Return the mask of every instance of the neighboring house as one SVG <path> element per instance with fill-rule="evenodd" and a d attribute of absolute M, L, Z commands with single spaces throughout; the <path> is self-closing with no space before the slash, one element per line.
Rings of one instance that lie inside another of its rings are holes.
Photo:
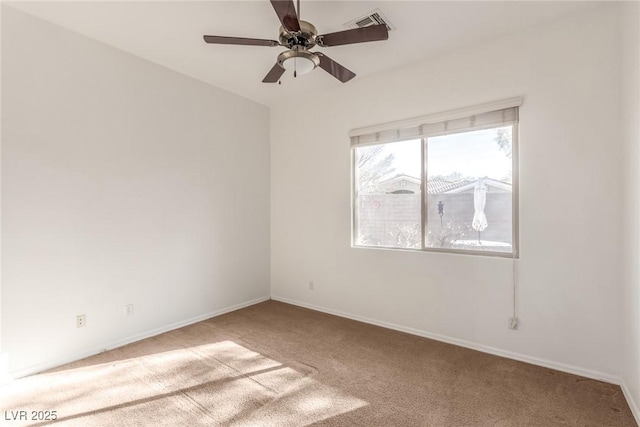
<path fill-rule="evenodd" d="M 474 190 L 479 179 L 468 178 L 453 180 L 442 177 L 435 177 L 427 180 L 428 209 L 426 213 L 427 246 L 453 248 L 479 244 L 489 250 L 510 250 L 512 240 L 511 229 L 512 213 L 511 209 L 512 187 L 510 183 L 488 178 L 482 178 L 487 189 L 485 210 L 488 227 L 479 234 L 471 226 L 475 211 L 474 202 Z M 369 187 L 367 192 L 359 197 L 359 219 L 358 240 L 364 243 L 395 247 L 420 247 L 420 206 L 421 202 L 420 187 L 420 179 L 404 174 L 400 174 Z M 439 207 L 443 210 L 440 216 Z"/>
<path fill-rule="evenodd" d="M 471 183 L 475 184 L 475 180 L 464 179 L 450 180 L 439 176 L 431 178 L 427 181 L 427 186 L 428 194 L 433 194 L 444 193 L 464 187 Z"/>
<path fill-rule="evenodd" d="M 427 213 L 427 220 L 428 242 L 435 247 L 464 247 L 473 246 L 478 249 L 478 244 L 487 250 L 502 251 L 510 251 L 513 237 L 511 224 L 512 220 L 512 187 L 509 183 L 485 177 L 481 180 L 486 188 L 486 201 L 484 209 L 488 224 L 487 228 L 480 233 L 472 229 L 471 224 L 475 213 L 474 200 L 474 192 L 479 179 L 467 179 L 450 182 L 440 178 L 429 180 L 428 184 L 429 209 Z M 439 202 L 443 210 L 441 217 L 438 209 Z"/>
<path fill-rule="evenodd" d="M 421 179 L 404 174 L 401 174 L 381 182 L 378 186 L 380 193 L 395 194 L 411 194 L 420 193 Z"/>

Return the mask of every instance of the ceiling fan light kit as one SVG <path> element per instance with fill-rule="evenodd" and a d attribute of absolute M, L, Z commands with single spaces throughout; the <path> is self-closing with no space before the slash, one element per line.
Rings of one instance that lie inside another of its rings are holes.
<path fill-rule="evenodd" d="M 279 32 L 279 41 L 262 39 L 204 35 L 204 42 L 211 44 L 220 44 L 266 46 L 272 47 L 282 46 L 288 49 L 278 55 L 277 62 L 261 82 L 268 83 L 279 82 L 286 69 L 292 69 L 294 77 L 308 73 L 319 67 L 327 72 L 343 83 L 348 81 L 355 77 L 354 73 L 322 53 L 308 50 L 316 46 L 327 47 L 383 40 L 388 39 L 388 30 L 385 24 L 374 25 L 322 35 L 318 35 L 316 28 L 310 23 L 299 19 L 299 2 L 297 13 L 293 0 L 270 0 L 273 7 L 282 25 Z"/>
<path fill-rule="evenodd" d="M 300 49 L 292 49 L 281 53 L 278 57 L 278 64 L 280 65 L 285 69 L 293 69 L 296 75 L 303 75 L 308 73 L 320 65 L 320 60 L 318 56 L 306 50 Z"/>

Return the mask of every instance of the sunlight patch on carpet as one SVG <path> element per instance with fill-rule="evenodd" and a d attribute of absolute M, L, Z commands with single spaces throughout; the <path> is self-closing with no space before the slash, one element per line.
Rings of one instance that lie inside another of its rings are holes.
<path fill-rule="evenodd" d="M 158 425 L 305 425 L 365 406 L 365 402 L 314 380 L 315 368 L 293 361 L 280 362 L 230 340 L 209 344 L 189 347 L 100 364 L 90 364 L 91 358 L 86 360 L 87 366 L 64 368 L 22 379 L 0 388 L 0 401 L 3 410 L 56 411 L 57 425 L 84 426 L 123 425 L 140 423 Z M 11 426 L 39 425 L 31 420 L 13 420 Z"/>

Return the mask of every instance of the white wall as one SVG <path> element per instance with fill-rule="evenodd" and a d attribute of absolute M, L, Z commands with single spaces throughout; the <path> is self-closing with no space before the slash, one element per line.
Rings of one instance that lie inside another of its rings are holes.
<path fill-rule="evenodd" d="M 203 316 L 269 296 L 269 109 L 3 6 L 2 21 L 2 238 L 2 350 L 9 359 L 9 370 L 15 374 L 23 374 Z M 75 315 L 87 315 L 87 327 L 76 330 Z M 124 304 L 134 304 L 135 316 L 124 317 Z"/>
<path fill-rule="evenodd" d="M 358 78 L 332 92 L 320 93 L 301 108 L 291 108 L 295 99 L 272 108 L 271 188 L 272 194 L 271 276 L 273 297 L 412 330 L 594 377 L 615 381 L 620 373 L 620 323 L 621 237 L 618 213 L 622 202 L 621 171 L 619 63 L 617 7 L 606 5 L 586 13 L 370 78 Z M 511 260 L 486 257 L 350 248 L 350 149 L 347 134 L 350 129 L 433 113 L 521 95 L 526 99 L 521 111 L 520 142 L 520 229 L 521 251 L 518 298 L 520 329 L 512 332 L 506 325 L 511 311 Z M 332 57 L 348 66 L 337 47 Z M 315 290 L 309 290 L 308 281 L 315 281 Z"/>
<path fill-rule="evenodd" d="M 10 380 L 8 372 L 8 355 L 4 350 L 2 336 L 2 298 L 1 264 L 0 262 L 0 384 L 3 384 Z M 0 39 L 0 100 L 2 99 L 2 49 L 1 36 Z M 2 178 L 1 153 L 2 137 L 1 139 L 2 131 L 2 121 L 0 120 L 0 190 L 2 187 Z M 1 243 L 2 239 L 2 228 L 0 225 L 0 260 L 2 259 L 2 247 Z M 2 215 L 1 196 L 0 199 L 0 224 L 2 224 Z M 2 12 L 4 8 L 0 7 L 0 25 L 2 21 Z M 2 117 L 2 104 L 0 101 L 0 118 Z"/>
<path fill-rule="evenodd" d="M 625 197 L 622 211 L 624 264 L 623 277 L 622 319 L 623 343 L 623 381 L 628 400 L 639 422 L 640 412 L 640 271 L 639 263 L 640 255 L 640 82 L 640 3 L 628 2 L 621 10 L 621 47 L 623 71 L 621 86 L 623 95 L 624 169 Z"/>

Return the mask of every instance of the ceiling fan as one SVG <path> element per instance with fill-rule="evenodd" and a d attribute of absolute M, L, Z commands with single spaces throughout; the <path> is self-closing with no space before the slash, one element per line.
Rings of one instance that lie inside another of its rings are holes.
<path fill-rule="evenodd" d="M 383 40 L 388 39 L 388 30 L 385 24 L 375 25 L 320 35 L 312 24 L 300 19 L 300 0 L 298 0 L 297 12 L 293 0 L 270 0 L 273 7 L 282 25 L 279 31 L 279 41 L 274 40 L 206 35 L 203 36 L 206 43 L 215 44 L 247 45 L 258 46 L 282 46 L 289 49 L 278 55 L 277 61 L 261 82 L 266 83 L 277 83 L 287 68 L 293 68 L 295 77 L 299 74 L 304 74 L 311 71 L 319 66 L 340 81 L 344 83 L 355 77 L 354 73 L 322 53 L 309 51 L 315 46 L 327 47 Z"/>

